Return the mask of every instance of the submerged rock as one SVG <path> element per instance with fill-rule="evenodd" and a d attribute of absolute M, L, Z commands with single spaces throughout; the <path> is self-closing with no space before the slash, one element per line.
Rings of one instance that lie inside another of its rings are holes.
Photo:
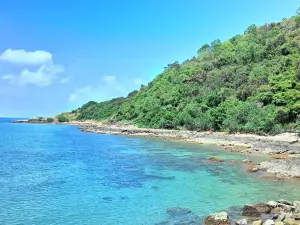
<path fill-rule="evenodd" d="M 221 212 L 217 213 L 211 214 L 205 218 L 204 224 L 207 225 L 230 225 L 230 222 L 228 214 L 225 212 Z"/>
<path fill-rule="evenodd" d="M 246 164 L 251 163 L 253 162 L 249 159 L 244 159 L 243 161 L 242 159 L 242 163 Z"/>
<path fill-rule="evenodd" d="M 215 162 L 224 162 L 224 160 L 213 156 L 214 157 L 210 157 L 209 160 Z"/>
<path fill-rule="evenodd" d="M 243 209 L 243 216 L 255 217 L 259 217 L 262 213 L 268 214 L 270 213 L 272 209 L 269 205 L 260 203 L 262 204 L 250 205 L 245 205 Z"/>
<path fill-rule="evenodd" d="M 169 214 L 169 215 L 174 217 L 175 216 L 182 216 L 188 214 L 192 212 L 190 209 L 178 207 L 174 207 L 172 208 L 168 208 L 167 210 L 167 214 Z"/>
<path fill-rule="evenodd" d="M 260 171 L 259 170 L 259 169 L 256 165 L 252 164 L 249 164 L 247 168 L 247 171 L 253 173 Z"/>

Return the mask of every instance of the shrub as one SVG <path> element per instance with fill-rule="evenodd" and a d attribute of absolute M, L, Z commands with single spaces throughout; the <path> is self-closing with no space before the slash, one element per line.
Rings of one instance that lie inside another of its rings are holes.
<path fill-rule="evenodd" d="M 45 120 L 49 123 L 53 123 L 54 121 L 54 119 L 52 118 L 48 118 Z"/>
<path fill-rule="evenodd" d="M 60 123 L 65 122 L 69 122 L 69 120 L 67 116 L 63 114 L 61 114 L 57 116 L 57 118 L 58 122 L 62 122 Z"/>

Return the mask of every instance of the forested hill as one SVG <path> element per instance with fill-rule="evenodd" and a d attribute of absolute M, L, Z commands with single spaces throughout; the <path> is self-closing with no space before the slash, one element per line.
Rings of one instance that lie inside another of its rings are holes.
<path fill-rule="evenodd" d="M 218 39 L 199 48 L 197 56 L 180 64 L 176 62 L 168 65 L 162 73 L 146 86 L 142 86 L 139 91 L 134 91 L 125 98 L 119 98 L 99 103 L 90 102 L 67 115 L 80 120 L 100 120 L 129 121 L 141 127 L 176 129 L 238 131 L 260 133 L 274 133 L 289 129 L 299 129 L 300 125 L 300 12 L 295 16 L 278 23 L 266 24 L 260 27 L 253 25 L 249 26 L 242 35 L 237 35 L 222 44 Z"/>

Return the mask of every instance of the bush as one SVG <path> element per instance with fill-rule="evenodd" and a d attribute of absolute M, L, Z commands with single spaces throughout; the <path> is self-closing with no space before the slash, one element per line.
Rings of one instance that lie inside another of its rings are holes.
<path fill-rule="evenodd" d="M 46 119 L 47 123 L 53 123 L 54 121 L 54 119 L 52 118 L 48 118 Z"/>
<path fill-rule="evenodd" d="M 61 114 L 57 116 L 57 118 L 58 122 L 62 122 L 61 123 L 65 122 L 69 122 L 69 121 L 68 117 L 63 114 Z"/>

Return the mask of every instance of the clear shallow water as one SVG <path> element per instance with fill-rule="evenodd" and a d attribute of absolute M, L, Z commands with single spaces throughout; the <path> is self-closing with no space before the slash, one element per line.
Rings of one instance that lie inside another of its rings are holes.
<path fill-rule="evenodd" d="M 138 224 L 154 224 L 171 218 L 165 211 L 171 207 L 179 207 L 188 208 L 201 217 L 213 212 L 226 209 L 230 206 L 281 198 L 294 199 L 300 196 L 300 189 L 298 184 L 267 181 L 263 181 L 245 174 L 237 164 L 227 162 L 222 164 L 209 163 L 207 159 L 211 156 L 215 156 L 230 160 L 241 160 L 246 157 L 240 154 L 224 152 L 214 146 L 191 144 L 154 139 L 90 134 L 80 132 L 77 128 L 70 126 L 11 124 L 8 119 L 0 119 L 0 224 L 37 224 L 41 225 L 48 224 Z"/>

